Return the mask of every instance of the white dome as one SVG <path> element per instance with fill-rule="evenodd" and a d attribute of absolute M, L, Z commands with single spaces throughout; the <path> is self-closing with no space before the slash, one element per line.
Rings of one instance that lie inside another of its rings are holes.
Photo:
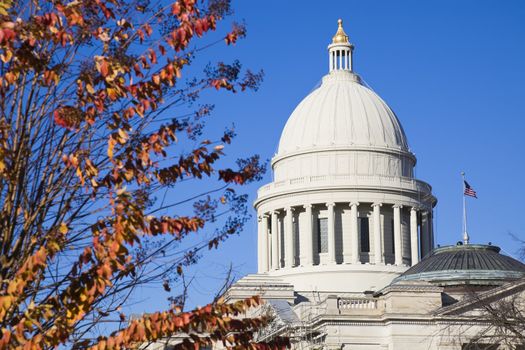
<path fill-rule="evenodd" d="M 334 147 L 339 148 L 361 146 L 379 148 L 385 148 L 408 151 L 408 145 L 406 137 L 401 125 L 395 114 L 379 96 L 368 88 L 362 85 L 358 76 L 351 72 L 342 70 L 331 72 L 323 78 L 321 86 L 308 95 L 295 109 L 288 120 L 281 136 L 277 156 L 314 148 Z"/>

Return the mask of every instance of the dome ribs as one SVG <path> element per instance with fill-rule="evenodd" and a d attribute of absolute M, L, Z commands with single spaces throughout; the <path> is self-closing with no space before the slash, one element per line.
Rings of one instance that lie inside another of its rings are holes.
<path fill-rule="evenodd" d="M 345 104 L 348 108 L 348 115 L 345 119 L 346 125 L 345 129 L 346 139 L 349 140 L 349 144 L 352 144 L 352 140 L 354 139 L 353 134 L 354 127 L 353 123 L 353 119 L 348 116 L 351 116 L 353 112 L 353 106 L 350 99 L 350 93 L 345 93 L 344 96 L 345 100 Z M 346 88 L 349 90 L 353 89 L 353 85 Z"/>
<path fill-rule="evenodd" d="M 381 140 L 382 138 L 384 144 L 381 146 L 387 146 L 386 126 L 382 118 L 380 118 L 381 114 L 378 107 L 376 103 L 374 103 L 371 97 L 372 91 L 370 90 L 361 90 L 359 94 L 361 98 L 360 99 L 363 103 L 365 110 L 371 109 L 376 113 L 366 113 L 367 117 L 367 124 L 369 136 L 369 139 Z M 369 102 L 365 106 L 365 100 Z M 371 135 L 374 133 L 374 136 Z"/>
<path fill-rule="evenodd" d="M 409 152 L 405 134 L 399 121 L 394 113 L 382 99 L 374 92 L 360 83 L 359 79 L 354 73 L 337 71 L 325 76 L 320 87 L 308 95 L 297 107 L 292 113 L 282 133 L 278 150 L 278 156 L 285 155 L 297 151 L 308 150 L 314 147 L 337 147 L 358 146 L 393 149 L 399 149 L 405 152 Z"/>
<path fill-rule="evenodd" d="M 335 109 L 332 111 L 332 115 L 330 119 L 331 123 L 329 132 L 326 134 L 330 134 L 330 130 L 331 132 L 331 139 L 329 140 L 329 144 L 336 144 L 338 130 L 341 129 L 342 131 L 344 125 L 340 125 L 343 127 L 339 128 L 338 129 L 337 116 L 338 111 L 339 110 Z M 341 89 L 341 86 L 337 85 L 334 87 L 336 88 L 336 92 L 334 95 L 334 105 L 338 106 L 338 98 L 339 100 L 341 94 L 339 90 Z M 343 117 L 342 124 L 344 124 L 344 119 Z M 345 107 L 345 104 L 342 104 L 343 107 Z M 342 95 L 345 96 L 344 92 Z"/>

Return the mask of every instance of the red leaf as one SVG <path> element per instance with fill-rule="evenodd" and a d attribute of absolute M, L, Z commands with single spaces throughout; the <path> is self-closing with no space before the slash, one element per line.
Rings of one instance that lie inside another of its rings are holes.
<path fill-rule="evenodd" d="M 105 77 L 109 74 L 109 66 L 107 62 L 108 61 L 103 60 L 100 64 L 100 68 L 99 69 L 102 76 Z"/>

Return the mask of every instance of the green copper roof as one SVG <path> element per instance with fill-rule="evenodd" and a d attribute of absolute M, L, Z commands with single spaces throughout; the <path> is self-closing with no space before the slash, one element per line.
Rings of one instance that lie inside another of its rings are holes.
<path fill-rule="evenodd" d="M 413 266 L 400 276 L 395 279 L 393 283 L 405 280 L 420 280 L 447 284 L 466 283 L 486 283 L 512 280 L 525 277 L 525 265 L 519 261 L 508 256 L 500 254 L 500 248 L 495 246 L 487 245 L 468 244 L 464 245 L 448 246 L 435 249 L 431 254 L 426 257 L 419 263 Z"/>

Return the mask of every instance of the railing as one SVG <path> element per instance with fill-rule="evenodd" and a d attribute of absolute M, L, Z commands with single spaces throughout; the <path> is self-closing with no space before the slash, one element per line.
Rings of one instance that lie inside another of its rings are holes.
<path fill-rule="evenodd" d="M 377 309 L 377 300 L 370 299 L 356 298 L 341 298 L 339 299 L 338 300 L 338 307 L 340 310 L 363 309 Z"/>
<path fill-rule="evenodd" d="M 290 180 L 290 184 L 292 185 L 305 183 L 304 182 L 306 181 L 306 177 L 298 177 L 300 178 L 295 178 Z"/>
<path fill-rule="evenodd" d="M 374 298 L 369 298 L 358 296 L 353 297 L 351 296 L 338 297 L 335 295 L 329 295 L 326 299 L 319 304 L 324 312 L 318 316 L 322 317 L 325 315 L 351 314 L 356 315 L 379 315 L 384 312 L 384 301 Z"/>
<path fill-rule="evenodd" d="M 276 188 L 284 186 L 288 184 L 290 182 L 285 180 L 284 180 L 282 181 L 281 181 L 273 183 L 273 186 Z"/>
<path fill-rule="evenodd" d="M 424 182 L 419 180 L 405 177 L 377 176 L 358 175 L 348 174 L 343 174 L 339 175 L 326 175 L 306 176 L 283 180 L 265 185 L 258 190 L 259 198 L 270 194 L 275 191 L 281 191 L 289 188 L 290 190 L 297 189 L 307 186 L 317 185 L 338 186 L 366 186 L 390 188 L 401 190 L 414 191 L 426 193 L 431 193 L 431 186 Z"/>

